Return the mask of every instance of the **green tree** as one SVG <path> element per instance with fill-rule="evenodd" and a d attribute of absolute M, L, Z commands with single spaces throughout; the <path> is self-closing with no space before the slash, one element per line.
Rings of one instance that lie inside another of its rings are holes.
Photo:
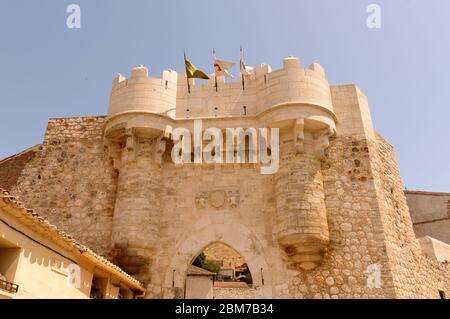
<path fill-rule="evenodd" d="M 192 263 L 193 265 L 212 272 L 217 273 L 220 269 L 220 265 L 212 261 L 206 259 L 205 253 L 201 252 Z"/>
<path fill-rule="evenodd" d="M 246 278 L 245 277 L 245 282 L 248 284 L 252 284 L 253 282 L 252 277 L 250 272 L 249 272 L 245 274 Z"/>

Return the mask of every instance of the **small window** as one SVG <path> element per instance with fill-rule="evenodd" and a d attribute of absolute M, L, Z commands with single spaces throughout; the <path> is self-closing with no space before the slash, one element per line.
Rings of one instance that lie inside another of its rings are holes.
<path fill-rule="evenodd" d="M 440 299 L 446 299 L 446 295 L 444 291 L 443 290 L 439 290 L 439 293 Z"/>

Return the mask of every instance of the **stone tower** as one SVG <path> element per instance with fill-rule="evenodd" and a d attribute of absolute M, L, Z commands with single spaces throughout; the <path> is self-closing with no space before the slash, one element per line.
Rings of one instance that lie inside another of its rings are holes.
<path fill-rule="evenodd" d="M 146 283 L 149 279 L 149 269 L 154 251 L 160 239 L 158 235 L 158 225 L 161 212 L 161 201 L 163 196 L 161 180 L 161 158 L 164 151 L 166 142 L 165 127 L 159 124 L 175 106 L 176 98 L 176 78 L 169 72 L 165 72 L 162 79 L 155 79 L 149 78 L 147 68 L 141 66 L 133 69 L 130 79 L 126 80 L 120 75 L 114 81 L 111 95 L 107 121 L 104 131 L 104 139 L 119 175 L 112 230 L 112 245 L 116 255 L 115 257 L 123 269 Z"/>
<path fill-rule="evenodd" d="M 119 174 L 117 196 L 113 220 L 112 243 L 119 253 L 118 262 L 127 271 L 143 280 L 148 272 L 147 264 L 151 262 L 151 257 L 158 242 L 158 224 L 161 213 L 162 188 L 161 159 L 172 130 L 179 126 L 193 127 L 190 122 L 197 118 L 219 124 L 223 130 L 226 124 L 236 127 L 242 125 L 242 112 L 239 107 L 246 106 L 246 116 L 255 127 L 278 127 L 281 132 L 281 168 L 275 179 L 276 204 L 276 236 L 281 249 L 285 252 L 289 264 L 309 270 L 320 264 L 329 240 L 329 236 L 322 176 L 320 166 L 330 139 L 336 132 L 336 118 L 333 108 L 330 89 L 322 67 L 315 63 L 305 70 L 301 68 L 297 58 L 289 57 L 283 61 L 283 69 L 269 73 L 270 68 L 264 64 L 254 72 L 245 91 L 240 91 L 238 83 L 224 85 L 217 94 L 211 96 L 210 85 L 194 87 L 191 94 L 187 94 L 184 85 L 177 85 L 178 75 L 172 71 L 167 71 L 158 79 L 148 77 L 148 69 L 141 65 L 133 70 L 128 80 L 119 75 L 113 83 L 104 137 Z M 193 109 L 194 115 L 188 119 L 183 114 L 184 107 Z M 206 110 L 217 108 L 221 114 L 218 118 Z M 227 103 L 237 97 L 232 110 Z M 193 104 L 196 98 L 205 109 Z M 227 119 L 227 123 L 220 123 L 222 119 Z"/>

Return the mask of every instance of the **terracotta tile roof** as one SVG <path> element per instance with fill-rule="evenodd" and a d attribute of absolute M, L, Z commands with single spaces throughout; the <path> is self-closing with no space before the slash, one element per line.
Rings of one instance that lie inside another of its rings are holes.
<path fill-rule="evenodd" d="M 215 274 L 215 273 L 201 268 L 193 265 L 190 265 L 188 269 L 187 275 L 198 276 L 214 276 Z"/>
<path fill-rule="evenodd" d="M 22 151 L 21 152 L 0 160 L 0 187 L 9 190 L 13 188 L 16 184 L 24 168 L 34 157 L 41 148 L 41 144 L 39 144 Z"/>
<path fill-rule="evenodd" d="M 33 146 L 21 151 L 20 152 L 7 157 L 2 159 L 0 159 L 0 164 L 2 164 L 2 163 L 12 159 L 23 155 L 29 153 L 36 153 L 42 145 L 43 144 L 37 144 Z"/>
<path fill-rule="evenodd" d="M 115 274 L 116 276 L 125 281 L 135 289 L 139 289 L 141 291 L 145 291 L 144 285 L 128 274 L 119 267 L 109 261 L 105 258 L 97 254 L 89 248 L 79 243 L 69 234 L 59 229 L 54 225 L 50 223 L 43 217 L 31 209 L 25 208 L 23 203 L 4 189 L 0 188 L 0 204 L 4 203 L 9 206 L 17 209 L 8 211 L 11 215 L 15 215 L 19 221 L 35 226 L 37 232 L 39 232 L 60 246 L 63 242 L 66 246 L 66 247 L 71 248 L 92 261 L 102 265 L 104 269 Z"/>

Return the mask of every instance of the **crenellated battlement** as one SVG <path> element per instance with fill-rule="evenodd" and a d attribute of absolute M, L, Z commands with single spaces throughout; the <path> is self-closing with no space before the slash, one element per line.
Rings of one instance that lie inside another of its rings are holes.
<path fill-rule="evenodd" d="M 171 70 L 163 72 L 160 78 L 148 77 L 148 68 L 140 66 L 133 69 L 130 77 L 127 79 L 120 74 L 113 80 L 108 111 L 108 115 L 118 114 L 124 112 L 140 111 L 160 114 L 164 114 L 168 111 L 175 109 L 176 105 L 177 79 L 177 73 Z"/>
<path fill-rule="evenodd" d="M 290 104 L 300 104 L 311 105 L 326 109 L 333 113 L 329 83 L 326 79 L 324 69 L 317 63 L 313 63 L 307 69 L 302 68 L 298 59 L 294 57 L 289 57 L 283 60 L 283 68 L 276 70 L 272 70 L 269 64 L 262 64 L 252 70 L 249 75 L 245 75 L 245 89 L 243 89 L 240 76 L 236 81 L 228 82 L 222 77 L 217 78 L 218 88 L 216 93 L 214 75 L 205 83 L 196 83 L 195 79 L 190 79 L 190 93 L 188 93 L 186 77 L 184 73 L 178 73 L 172 70 L 164 71 L 159 78 L 149 77 L 147 68 L 143 66 L 134 68 L 128 80 L 120 74 L 114 79 L 110 99 L 108 115 L 112 116 L 125 112 L 146 112 L 163 115 L 172 119 L 220 117 L 229 117 L 260 114 L 274 107 Z"/>

